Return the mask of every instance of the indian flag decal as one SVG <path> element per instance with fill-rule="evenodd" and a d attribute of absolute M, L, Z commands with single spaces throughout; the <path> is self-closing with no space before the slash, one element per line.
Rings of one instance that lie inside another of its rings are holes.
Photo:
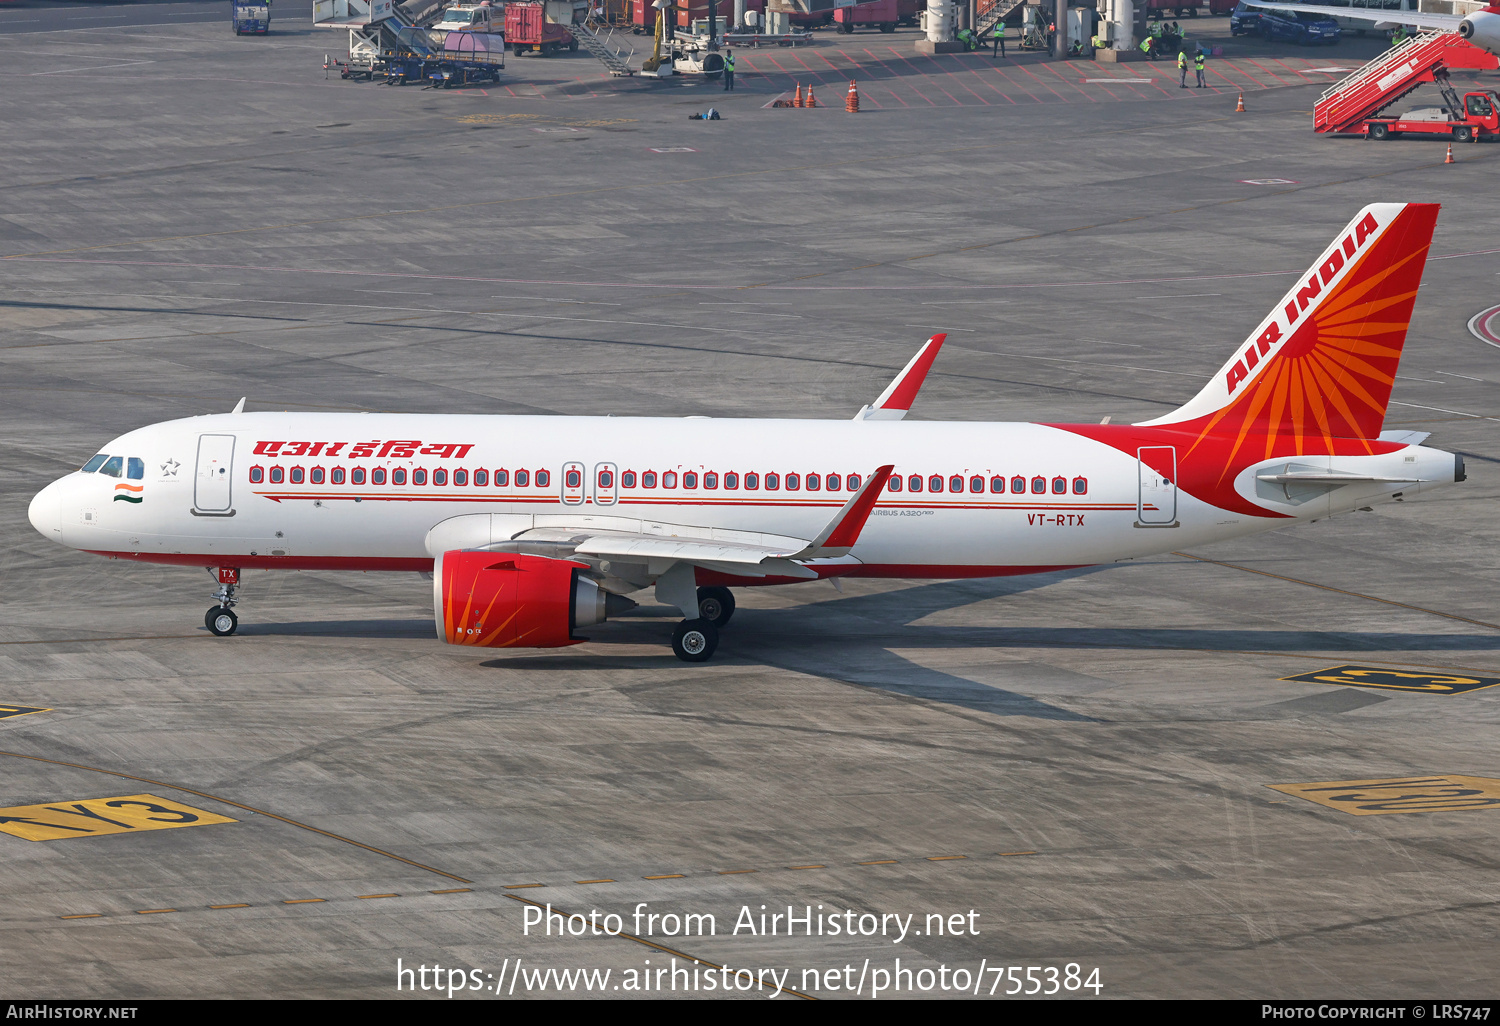
<path fill-rule="evenodd" d="M 142 498 L 143 486 L 121 482 L 115 486 L 114 501 L 124 501 L 135 504 L 142 503 Z"/>

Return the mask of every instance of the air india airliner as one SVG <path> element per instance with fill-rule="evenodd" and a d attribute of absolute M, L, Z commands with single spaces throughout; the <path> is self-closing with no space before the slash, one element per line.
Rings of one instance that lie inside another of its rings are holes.
<path fill-rule="evenodd" d="M 159 423 L 126 433 L 35 497 L 28 513 L 37 531 L 63 545 L 110 558 L 206 567 L 219 584 L 204 624 L 215 635 L 234 634 L 241 573 L 247 569 L 414 571 L 431 574 L 436 634 L 453 645 L 554 648 L 587 640 L 578 632 L 636 605 L 626 596 L 652 586 L 657 600 L 683 612 L 671 645 L 683 661 L 707 661 L 734 610 L 733 588 L 842 577 L 929 579 L 1027 574 L 1100 564 L 1243 536 L 1418 494 L 1465 479 L 1462 457 L 1420 445 L 1426 434 L 1381 431 L 1438 213 L 1436 204 L 1380 203 L 1361 209 L 1193 399 L 1171 414 L 1136 424 L 914 422 L 903 420 L 941 346 L 933 337 L 884 393 L 851 420 L 609 418 L 433 414 L 253 413 L 242 410 Z"/>

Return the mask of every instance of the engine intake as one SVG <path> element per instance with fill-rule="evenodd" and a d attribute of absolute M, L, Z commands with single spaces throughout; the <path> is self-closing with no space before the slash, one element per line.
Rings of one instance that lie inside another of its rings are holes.
<path fill-rule="evenodd" d="M 574 634 L 576 628 L 597 624 L 636 605 L 631 600 L 604 592 L 593 579 L 580 574 L 590 568 L 585 564 L 570 560 L 492 551 L 455 550 L 440 554 L 434 568 L 434 612 L 438 636 L 452 644 L 486 647 L 561 647 L 587 640 Z"/>

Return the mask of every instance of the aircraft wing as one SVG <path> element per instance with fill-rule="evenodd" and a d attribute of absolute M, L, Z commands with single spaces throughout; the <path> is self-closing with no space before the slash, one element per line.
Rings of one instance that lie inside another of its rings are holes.
<path fill-rule="evenodd" d="M 863 407 L 853 419 L 857 421 L 872 420 L 901 420 L 909 411 L 922 385 L 946 338 L 945 332 L 932 336 L 878 398 L 874 403 Z"/>
<path fill-rule="evenodd" d="M 1246 0 L 1246 6 L 1296 13 L 1301 12 L 1312 13 L 1334 18 L 1348 18 L 1371 21 L 1378 27 L 1392 27 L 1400 25 L 1457 32 L 1463 16 L 1436 14 L 1417 11 L 1376 9 L 1355 7 L 1333 7 L 1297 4 L 1263 3 Z"/>

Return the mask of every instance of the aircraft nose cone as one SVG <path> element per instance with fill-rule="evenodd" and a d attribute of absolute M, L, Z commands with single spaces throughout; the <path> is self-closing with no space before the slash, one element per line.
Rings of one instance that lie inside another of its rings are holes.
<path fill-rule="evenodd" d="M 62 495 L 62 482 L 53 482 L 40 491 L 31 501 L 28 512 L 29 519 L 35 529 L 50 540 L 59 541 L 61 533 Z"/>

